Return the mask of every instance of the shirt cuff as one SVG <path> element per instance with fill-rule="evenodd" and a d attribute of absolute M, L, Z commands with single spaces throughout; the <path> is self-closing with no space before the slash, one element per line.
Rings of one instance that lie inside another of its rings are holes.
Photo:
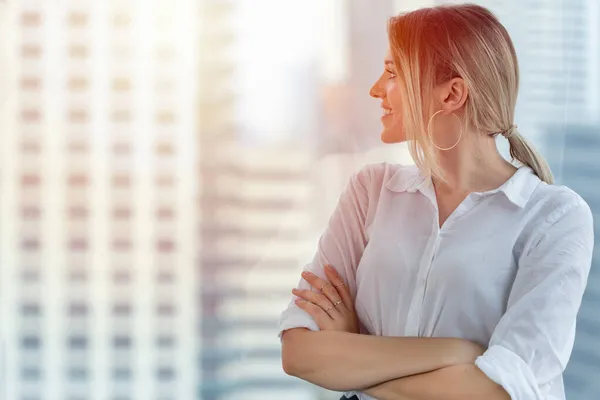
<path fill-rule="evenodd" d="M 294 328 L 307 328 L 312 331 L 321 331 L 318 325 L 310 315 L 303 310 L 295 306 L 291 306 L 283 311 L 280 318 L 279 327 L 279 331 L 278 336 L 281 343 L 283 331 Z"/>
<path fill-rule="evenodd" d="M 493 345 L 481 356 L 475 360 L 475 365 L 490 379 L 499 385 L 503 387 L 510 396 L 512 400 L 544 400 L 539 388 L 537 381 L 530 368 L 521 357 L 504 347 L 499 345 Z"/>

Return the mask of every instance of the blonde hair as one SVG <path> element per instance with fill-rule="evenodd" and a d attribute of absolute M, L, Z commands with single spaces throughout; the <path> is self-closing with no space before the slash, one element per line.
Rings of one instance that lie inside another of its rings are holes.
<path fill-rule="evenodd" d="M 432 102 L 426 105 L 424 99 L 432 99 L 431 94 L 435 86 L 457 76 L 464 80 L 469 90 L 464 107 L 463 129 L 469 129 L 494 135 L 505 132 L 510 145 L 510 154 L 512 158 L 531 168 L 540 179 L 548 183 L 553 183 L 553 176 L 546 161 L 521 134 L 514 129 L 513 122 L 519 83 L 519 71 L 515 49 L 507 31 L 491 11 L 481 6 L 472 4 L 457 5 L 445 5 L 420 9 L 391 18 L 388 25 L 388 32 L 391 52 L 395 63 L 399 82 L 406 106 L 403 112 L 403 128 L 407 138 L 411 154 L 418 167 L 437 178 L 443 179 L 444 174 L 437 160 L 436 153 L 427 131 L 427 123 L 435 111 Z"/>

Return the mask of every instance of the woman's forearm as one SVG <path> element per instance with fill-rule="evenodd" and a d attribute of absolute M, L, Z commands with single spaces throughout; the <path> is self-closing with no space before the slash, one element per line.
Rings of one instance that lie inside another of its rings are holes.
<path fill-rule="evenodd" d="M 464 365 L 457 365 L 440 369 L 427 373 L 393 380 L 376 385 L 363 391 L 370 396 L 380 400 L 461 400 L 465 399 L 478 400 L 510 400 L 510 397 L 504 389 L 492 381 L 474 364 L 466 364 Z"/>
<path fill-rule="evenodd" d="M 453 365 L 473 362 L 480 353 L 480 347 L 463 339 L 449 338 L 386 337 L 357 334 L 337 331 L 319 331 L 315 332 L 304 329 L 293 329 L 284 333 L 282 353 L 284 371 L 289 374 L 331 390 L 343 391 L 348 390 L 360 390 L 386 381 L 411 375 L 418 374 Z"/>

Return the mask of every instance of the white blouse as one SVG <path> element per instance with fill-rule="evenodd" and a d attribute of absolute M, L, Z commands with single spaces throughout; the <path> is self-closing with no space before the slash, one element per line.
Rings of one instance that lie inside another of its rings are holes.
<path fill-rule="evenodd" d="M 379 163 L 367 165 L 353 175 L 319 241 L 317 254 L 305 268 L 325 279 L 323 265 L 332 264 L 348 284 L 361 324 L 361 333 L 388 336 L 459 337 L 484 345 L 488 350 L 474 362 L 491 380 L 504 387 L 513 400 L 565 400 L 562 375 L 573 348 L 576 319 L 590 268 L 594 241 L 592 215 L 588 206 L 580 196 L 566 187 L 545 184 L 527 167 L 522 167 L 504 184 L 493 191 L 470 193 L 439 229 L 437 203 L 431 180 L 423 176 L 417 167 Z M 320 330 L 312 318 L 294 304 L 294 296 L 281 315 L 279 338 L 284 330 L 297 327 Z M 347 392 L 347 397 L 356 393 L 361 400 L 373 399 L 362 392 Z M 307 289 L 311 286 L 301 278 L 297 288 Z"/>

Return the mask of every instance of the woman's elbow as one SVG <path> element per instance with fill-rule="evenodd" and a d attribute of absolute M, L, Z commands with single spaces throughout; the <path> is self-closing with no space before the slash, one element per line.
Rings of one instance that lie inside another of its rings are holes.
<path fill-rule="evenodd" d="M 303 347 L 306 348 L 301 342 L 303 338 L 310 330 L 306 328 L 293 328 L 283 332 L 282 337 L 282 368 L 287 375 L 299 377 L 301 369 L 300 364 L 301 359 L 300 355 Z"/>

